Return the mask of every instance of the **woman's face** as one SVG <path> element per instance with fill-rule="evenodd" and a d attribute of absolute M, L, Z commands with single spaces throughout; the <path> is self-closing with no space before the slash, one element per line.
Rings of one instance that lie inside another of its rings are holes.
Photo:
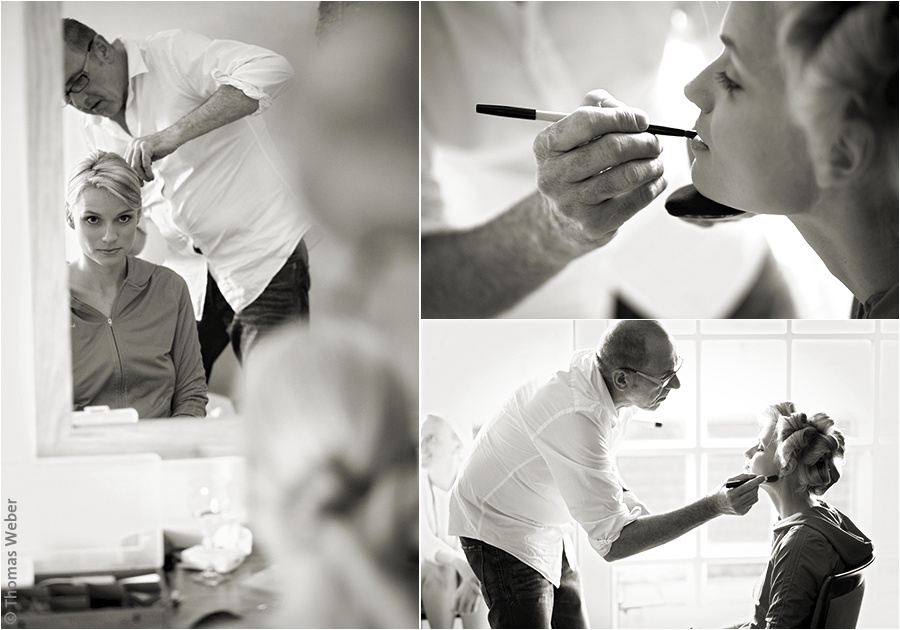
<path fill-rule="evenodd" d="M 100 266 L 110 266 L 122 263 L 132 248 L 135 240 L 138 217 L 137 211 L 129 208 L 121 201 L 105 190 L 88 186 L 79 197 L 72 211 L 71 223 L 84 256 Z"/>
<path fill-rule="evenodd" d="M 788 110 L 784 76 L 776 55 L 776 34 L 780 12 L 773 3 L 737 2 L 731 4 L 724 19 L 721 37 L 725 47 L 720 55 L 685 87 L 685 95 L 702 110 L 695 127 L 699 136 L 690 142 L 693 152 L 692 179 L 699 192 L 715 201 L 750 212 L 762 214 L 791 214 L 803 211 L 811 206 L 815 197 L 814 176 L 803 132 L 791 119 Z"/>
<path fill-rule="evenodd" d="M 780 474 L 780 465 L 776 457 L 776 448 L 774 432 L 775 428 L 774 422 L 769 419 L 761 429 L 754 444 L 744 452 L 746 460 L 744 470 L 748 473 L 767 476 Z"/>
<path fill-rule="evenodd" d="M 458 439 L 446 422 L 429 417 L 422 425 L 420 446 L 421 456 L 421 467 L 427 469 L 438 463 L 450 461 L 454 456 L 457 450 Z"/>

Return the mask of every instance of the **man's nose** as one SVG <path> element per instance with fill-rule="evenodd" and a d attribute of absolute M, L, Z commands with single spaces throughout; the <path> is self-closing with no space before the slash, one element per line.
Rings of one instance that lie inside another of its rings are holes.
<path fill-rule="evenodd" d="M 85 113 L 89 113 L 90 109 L 87 105 L 87 89 L 77 93 L 69 93 L 66 97 L 66 102 L 74 108 Z"/>
<path fill-rule="evenodd" d="M 668 385 L 668 389 L 678 389 L 682 386 L 681 385 L 680 381 L 677 375 L 674 375 Z"/>

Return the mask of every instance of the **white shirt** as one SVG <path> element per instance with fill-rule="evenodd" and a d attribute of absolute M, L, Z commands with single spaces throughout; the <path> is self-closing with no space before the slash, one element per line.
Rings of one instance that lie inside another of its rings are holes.
<path fill-rule="evenodd" d="M 602 556 L 607 554 L 623 527 L 643 514 L 639 507 L 629 510 L 624 501 L 621 483 L 614 456 L 634 407 L 617 412 L 597 366 L 595 350 L 576 352 L 567 371 L 559 371 L 544 383 L 531 383 L 519 388 L 504 406 L 500 413 L 482 428 L 477 437 L 473 451 L 451 493 L 449 534 L 477 539 L 504 550 L 539 572 L 554 585 L 559 586 L 564 539 L 571 531 L 573 518 L 585 531 L 592 547 Z"/>
<path fill-rule="evenodd" d="M 510 105 L 563 112 L 578 108 L 586 92 L 603 87 L 619 100 L 648 112 L 652 123 L 691 129 L 699 112 L 683 95 L 683 85 L 706 63 L 698 49 L 670 35 L 673 3 L 617 2 L 430 2 L 422 4 L 421 33 L 422 169 L 422 234 L 450 232 L 488 222 L 535 190 L 536 167 L 532 144 L 545 123 L 475 114 L 475 103 Z M 661 138 L 668 190 L 627 222 L 610 244 L 578 259 L 503 316 L 507 317 L 592 318 L 612 316 L 612 294 L 621 293 L 631 306 L 651 317 L 684 318 L 716 318 L 726 316 L 744 297 L 761 270 L 767 249 L 761 228 L 753 219 L 703 229 L 671 216 L 663 209 L 667 195 L 691 181 L 684 138 Z"/>
<path fill-rule="evenodd" d="M 233 41 L 212 40 L 200 34 L 175 29 L 153 35 L 140 42 L 121 40 L 127 51 L 129 84 L 125 112 L 130 136 L 113 120 L 100 116 L 84 115 L 84 136 L 89 147 L 123 154 L 129 141 L 165 129 L 206 101 L 222 85 L 231 85 L 260 102 L 256 112 L 185 143 L 172 154 L 153 163 L 154 181 L 143 186 L 144 212 L 155 223 L 170 247 L 166 264 L 186 279 L 199 320 L 205 296 L 207 266 L 226 300 L 237 313 L 256 299 L 296 247 L 311 224 L 288 182 L 285 169 L 260 115 L 293 79 L 293 69 L 283 57 L 262 48 Z M 194 246 L 202 251 L 202 257 L 193 251 Z"/>

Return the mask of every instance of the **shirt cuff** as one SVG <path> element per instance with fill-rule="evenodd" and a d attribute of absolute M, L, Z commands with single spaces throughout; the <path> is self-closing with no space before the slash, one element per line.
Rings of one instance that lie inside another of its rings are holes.
<path fill-rule="evenodd" d="M 265 92 L 257 87 L 219 70 L 216 69 L 212 71 L 212 78 L 220 85 L 229 85 L 241 91 L 248 97 L 258 101 L 259 105 L 256 111 L 249 115 L 257 115 L 261 114 L 270 107 L 274 99 Z"/>

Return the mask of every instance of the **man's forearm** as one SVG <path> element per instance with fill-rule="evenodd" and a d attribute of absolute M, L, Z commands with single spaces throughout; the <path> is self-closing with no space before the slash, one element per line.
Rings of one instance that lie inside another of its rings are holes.
<path fill-rule="evenodd" d="M 597 247 L 576 240 L 566 233 L 547 210 L 541 195 L 536 192 L 518 203 L 507 212 L 486 224 L 463 232 L 425 236 L 422 241 L 422 316 L 426 318 L 483 318 L 495 316 L 512 307 L 561 271 L 568 263 Z"/>
<path fill-rule="evenodd" d="M 201 105 L 178 120 L 165 131 L 176 146 L 180 146 L 189 141 L 220 127 L 251 114 L 257 110 L 259 105 L 258 101 L 245 95 L 241 90 L 229 85 L 222 85 Z"/>
<path fill-rule="evenodd" d="M 640 517 L 623 528 L 618 539 L 613 543 L 609 551 L 604 557 L 608 562 L 625 558 L 671 541 L 714 518 L 721 514 L 712 497 L 704 497 L 694 503 L 667 513 Z"/>

